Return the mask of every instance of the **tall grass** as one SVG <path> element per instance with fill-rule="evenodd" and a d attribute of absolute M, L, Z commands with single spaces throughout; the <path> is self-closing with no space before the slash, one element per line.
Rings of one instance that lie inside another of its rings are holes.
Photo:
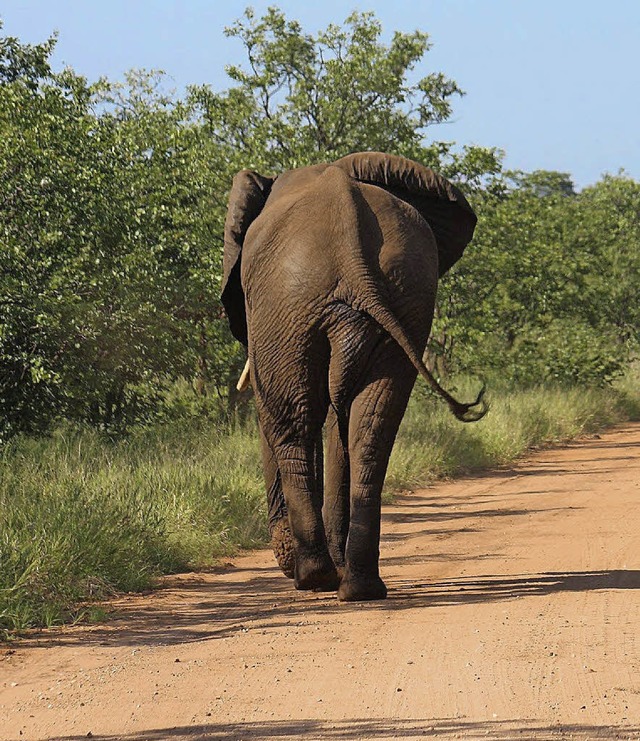
<path fill-rule="evenodd" d="M 266 542 L 265 509 L 258 445 L 253 427 L 220 430 L 193 423 L 147 430 L 117 444 L 110 443 L 91 430 L 63 429 L 46 440 L 18 440 L 4 449 L 0 458 L 0 628 L 11 629 L 50 624 L 73 617 L 77 602 L 114 592 L 148 588 L 154 575 L 207 565 L 234 551 Z"/>
<path fill-rule="evenodd" d="M 386 500 L 395 491 L 424 485 L 436 479 L 488 468 L 506 463 L 523 455 L 526 451 L 539 446 L 568 440 L 626 420 L 640 419 L 640 374 L 636 368 L 613 388 L 557 388 L 541 386 L 524 390 L 513 390 L 496 380 L 490 384 L 490 412 L 475 424 L 459 424 L 442 404 L 432 405 L 417 392 L 413 395 L 401 426 L 390 462 L 386 482 Z M 456 394 L 460 398 L 474 398 L 469 383 L 462 383 Z"/>
<path fill-rule="evenodd" d="M 141 431 L 116 444 L 87 429 L 60 428 L 51 439 L 17 439 L 0 451 L 0 632 L 70 620 L 83 613 L 80 604 L 116 592 L 149 588 L 155 575 L 206 566 L 227 554 L 267 542 L 266 508 L 255 426 L 218 427 L 193 419 Z M 491 412 L 479 423 L 465 426 L 455 421 L 445 407 L 417 390 L 412 399 L 395 445 L 387 479 L 387 493 L 420 485 L 439 477 L 485 468 L 514 459 L 533 446 L 566 439 L 630 418 L 640 418 L 640 377 L 636 371 L 615 389 L 538 389 L 510 391 L 492 383 Z M 458 397 L 471 396 L 471 388 L 458 388 Z"/>

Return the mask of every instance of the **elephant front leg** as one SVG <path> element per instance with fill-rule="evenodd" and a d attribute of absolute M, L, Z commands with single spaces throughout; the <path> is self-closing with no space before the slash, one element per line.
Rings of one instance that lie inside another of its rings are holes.
<path fill-rule="evenodd" d="M 350 510 L 349 493 L 349 460 L 347 444 L 347 426 L 349 421 L 345 418 L 339 420 L 332 406 L 328 413 L 326 424 L 327 463 L 326 468 L 325 494 L 323 508 L 323 519 L 329 552 L 340 576 L 344 574 L 346 545 L 349 529 Z"/>
<path fill-rule="evenodd" d="M 282 479 L 275 456 L 260 426 L 259 427 L 262 452 L 263 468 L 267 493 L 268 511 L 268 525 L 272 549 L 277 562 L 284 575 L 293 579 L 295 570 L 295 558 L 293 541 L 282 484 Z M 314 459 L 315 463 L 315 471 L 316 490 L 322 498 L 323 485 L 323 467 L 322 438 L 320 434 L 317 439 Z"/>

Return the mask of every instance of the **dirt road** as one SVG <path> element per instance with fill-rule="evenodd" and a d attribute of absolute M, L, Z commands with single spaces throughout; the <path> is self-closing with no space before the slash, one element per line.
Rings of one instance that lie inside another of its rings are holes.
<path fill-rule="evenodd" d="M 383 526 L 382 573 L 390 589 L 388 601 L 362 605 L 338 604 L 334 596 L 296 593 L 275 568 L 270 553 L 263 551 L 239 558 L 221 573 L 175 576 L 158 593 L 119 600 L 116 619 L 103 626 L 62 629 L 20 643 L 0 659 L 0 739 L 298 739 L 408 739 L 428 737 L 476 739 L 640 739 L 640 425 L 630 425 L 595 438 L 537 454 L 521 464 L 484 476 L 441 485 L 407 495 L 386 510 Z"/>

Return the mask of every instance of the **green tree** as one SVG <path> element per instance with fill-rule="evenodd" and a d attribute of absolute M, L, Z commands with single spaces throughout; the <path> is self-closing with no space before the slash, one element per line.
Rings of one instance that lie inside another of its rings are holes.
<path fill-rule="evenodd" d="M 540 171 L 532 173 L 510 173 L 495 192 L 476 195 L 481 216 L 473 245 L 465 259 L 441 285 L 437 322 L 431 342 L 445 366 L 493 369 L 519 382 L 606 383 L 623 370 L 637 341 L 637 244 L 637 184 L 630 180 L 608 178 L 581 193 L 576 193 L 569 177 L 562 173 Z"/>
<path fill-rule="evenodd" d="M 431 45 L 426 32 L 394 33 L 389 44 L 382 42 L 382 27 L 372 13 L 352 13 L 341 27 L 333 24 L 314 35 L 306 33 L 297 21 L 287 19 L 281 10 L 272 7 L 259 19 L 251 9 L 225 32 L 243 43 L 247 65 L 229 65 L 226 70 L 234 85 L 226 91 L 216 92 L 207 86 L 190 88 L 190 102 L 199 110 L 204 129 L 219 148 L 228 168 L 225 184 L 243 167 L 270 173 L 336 159 L 354 151 L 384 151 L 413 158 L 442 172 L 452 180 L 463 183 L 467 191 L 479 190 L 500 171 L 501 154 L 497 149 L 473 146 L 458 148 L 451 142 L 435 141 L 428 137 L 430 127 L 450 119 L 455 99 L 464 94 L 457 84 L 440 72 L 432 72 L 411 83 L 409 79 L 422 65 Z M 242 353 L 238 348 L 232 366 L 237 373 L 242 364 Z"/>
<path fill-rule="evenodd" d="M 342 26 L 331 25 L 313 36 L 275 7 L 259 18 L 250 10 L 226 31 L 244 45 L 246 63 L 227 67 L 232 87 L 219 93 L 206 86 L 192 87 L 184 100 L 166 92 L 161 73 L 130 73 L 121 85 L 102 80 L 92 84 L 70 70 L 54 73 L 49 62 L 56 38 L 28 46 L 9 36 L 0 40 L 0 438 L 18 432 L 40 432 L 62 416 L 118 432 L 163 410 L 165 388 L 185 377 L 200 394 L 212 391 L 229 400 L 244 354 L 230 336 L 218 300 L 221 271 L 222 230 L 232 175 L 245 166 L 269 173 L 334 159 L 356 150 L 380 150 L 415 158 L 462 184 L 475 201 L 480 218 L 476 239 L 462 262 L 441 285 L 430 355 L 444 368 L 495 369 L 526 382 L 543 379 L 605 382 L 613 376 L 639 344 L 638 256 L 640 185 L 625 176 L 609 177 L 577 194 L 568 176 L 556 172 L 514 173 L 500 178 L 500 153 L 492 148 L 458 146 L 431 138 L 432 127 L 449 119 L 461 88 L 439 71 L 420 75 L 431 44 L 425 32 L 396 33 L 385 44 L 380 24 L 371 13 L 352 13 Z"/>
<path fill-rule="evenodd" d="M 86 204 L 82 198 L 86 189 L 80 185 L 87 173 L 85 168 L 76 168 L 78 142 L 85 138 L 91 125 L 87 110 L 88 90 L 79 79 L 68 73 L 55 77 L 47 64 L 55 39 L 38 46 L 21 46 L 15 38 L 6 38 L 0 44 L 0 227 L 0 340 L 1 346 L 0 393 L 0 436 L 19 428 L 28 431 L 38 429 L 60 405 L 62 392 L 59 361 L 69 341 L 75 340 L 64 331 L 76 301 L 64 284 L 69 274 L 69 237 L 81 236 L 85 227 L 80 218 Z"/>
<path fill-rule="evenodd" d="M 207 87 L 191 88 L 192 99 L 200 105 L 210 135 L 226 149 L 234 171 L 246 166 L 275 172 L 339 158 L 354 151 L 375 150 L 408 156 L 446 172 L 448 176 L 476 183 L 485 175 L 499 170 L 499 155 L 493 148 L 468 147 L 456 152 L 452 143 L 428 141 L 427 129 L 450 118 L 454 99 L 464 94 L 457 84 L 440 72 L 432 72 L 411 83 L 407 79 L 420 66 L 431 45 L 427 34 L 419 31 L 408 33 L 395 32 L 389 44 L 382 42 L 382 26 L 372 13 L 351 13 L 342 27 L 332 24 L 315 35 L 305 33 L 297 21 L 287 19 L 282 11 L 273 7 L 259 19 L 250 8 L 225 33 L 242 41 L 247 59 L 247 66 L 231 65 L 225 69 L 235 86 L 219 94 Z"/>
<path fill-rule="evenodd" d="M 158 75 L 131 74 L 123 87 L 100 82 L 92 86 L 69 70 L 55 75 L 47 65 L 54 39 L 40 46 L 22 48 L 14 38 L 2 44 L 0 91 L 0 329 L 0 435 L 41 431 L 60 416 L 81 420 L 115 431 L 145 419 L 160 403 L 163 382 L 206 369 L 206 352 L 217 336 L 212 323 L 218 318 L 216 277 L 220 273 L 219 253 L 213 244 L 221 228 L 218 172 L 212 142 L 190 118 L 190 109 L 158 92 Z M 224 334 L 221 341 L 223 354 L 230 343 Z"/>
<path fill-rule="evenodd" d="M 613 331 L 620 343 L 628 347 L 631 353 L 640 349 L 640 183 L 621 173 L 616 176 L 607 175 L 594 185 L 582 190 L 579 200 L 579 218 L 575 220 L 574 239 L 582 250 L 593 256 L 594 268 L 590 277 L 589 290 L 589 304 L 592 310 L 590 317 L 591 323 Z"/>

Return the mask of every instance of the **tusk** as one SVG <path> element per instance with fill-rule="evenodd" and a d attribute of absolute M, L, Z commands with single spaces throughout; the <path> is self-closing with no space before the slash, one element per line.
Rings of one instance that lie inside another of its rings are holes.
<path fill-rule="evenodd" d="M 246 390 L 250 384 L 250 380 L 249 359 L 247 359 L 246 363 L 241 375 L 237 384 L 237 390 L 241 392 Z"/>

